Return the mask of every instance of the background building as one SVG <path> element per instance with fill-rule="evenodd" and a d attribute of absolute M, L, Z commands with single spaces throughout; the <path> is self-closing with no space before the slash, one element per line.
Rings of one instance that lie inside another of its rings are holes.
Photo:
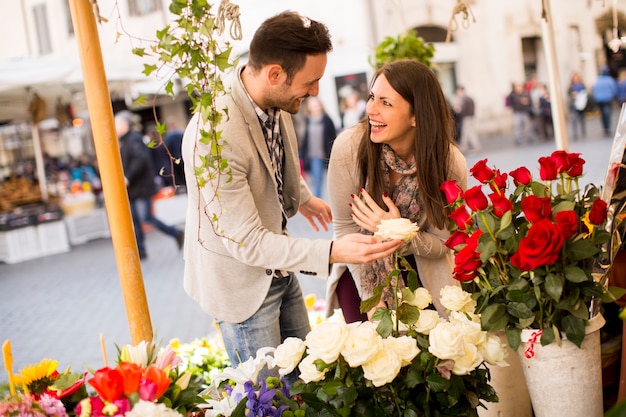
<path fill-rule="evenodd" d="M 320 97 L 332 118 L 340 126 L 340 100 L 347 83 L 358 89 L 365 89 L 373 70 L 369 62 L 374 49 L 386 36 L 394 37 L 409 29 L 417 29 L 419 35 L 435 46 L 435 69 L 448 96 L 452 97 L 457 85 L 463 85 L 476 102 L 476 122 L 479 133 L 484 136 L 509 131 L 512 123 L 510 112 L 503 104 L 513 82 L 523 82 L 535 73 L 540 82 L 549 82 L 541 25 L 542 0 L 471 0 L 460 2 L 456 0 L 268 0 L 233 0 L 240 8 L 243 39 L 232 43 L 235 54 L 244 55 L 254 31 L 265 18 L 286 9 L 296 10 L 327 24 L 333 36 L 334 48 L 320 88 Z M 29 107 L 36 92 L 44 101 L 48 118 L 58 118 L 61 107 L 70 109 L 73 116 L 88 121 L 75 36 L 67 0 L 3 0 L 0 4 L 0 26 L 6 35 L 0 38 L 0 122 L 6 126 L 30 121 L 32 117 Z M 155 33 L 169 22 L 168 0 L 99 0 L 96 4 L 103 19 L 99 25 L 101 46 L 114 110 L 127 107 L 139 114 L 144 124 L 153 121 L 152 103 L 156 103 L 159 119 L 178 118 L 184 123 L 189 115 L 188 102 L 160 95 L 163 80 L 145 78 L 141 72 L 144 62 L 130 51 L 135 47 L 147 46 Z M 592 84 L 602 65 L 609 64 L 615 77 L 624 63 L 623 49 L 614 54 L 606 45 L 614 36 L 613 4 L 617 2 L 617 32 L 626 25 L 622 13 L 626 8 L 626 1 L 608 2 L 604 0 L 551 0 L 560 88 L 565 93 L 572 72 L 578 71 L 586 84 Z M 53 151 L 79 153 L 90 150 L 89 129 L 84 126 L 62 133 L 64 146 L 58 145 Z M 147 104 L 138 106 L 133 103 L 140 94 L 148 95 Z M 467 14 L 452 14 L 458 4 L 467 5 Z M 3 163 L 3 143 L 0 139 L 0 171 Z M 215 14 L 220 3 L 216 0 L 213 7 Z"/>

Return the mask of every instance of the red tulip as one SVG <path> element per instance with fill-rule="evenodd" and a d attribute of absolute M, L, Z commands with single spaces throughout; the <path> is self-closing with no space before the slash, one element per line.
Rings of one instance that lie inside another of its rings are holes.
<path fill-rule="evenodd" d="M 118 370 L 106 367 L 107 368 L 102 368 L 96 371 L 94 375 L 88 382 L 102 399 L 106 401 L 111 402 L 121 397 L 124 393 L 124 381 L 122 376 Z"/>

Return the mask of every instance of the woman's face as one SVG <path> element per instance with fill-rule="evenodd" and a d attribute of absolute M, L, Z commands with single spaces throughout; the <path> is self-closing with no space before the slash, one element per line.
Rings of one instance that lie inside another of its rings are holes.
<path fill-rule="evenodd" d="M 392 88 L 385 76 L 381 74 L 374 83 L 370 91 L 368 99 L 366 112 L 369 120 L 371 133 L 370 137 L 373 143 L 384 143 L 390 145 L 401 157 L 404 152 L 409 151 L 413 145 L 415 124 L 415 115 L 412 113 L 410 104 Z"/>

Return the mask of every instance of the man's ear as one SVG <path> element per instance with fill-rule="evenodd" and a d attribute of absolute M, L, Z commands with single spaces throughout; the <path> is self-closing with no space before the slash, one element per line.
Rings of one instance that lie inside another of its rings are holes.
<path fill-rule="evenodd" d="M 268 66 L 267 71 L 267 79 L 269 84 L 274 86 L 275 85 L 281 84 L 286 77 L 286 73 L 279 64 L 273 64 Z"/>

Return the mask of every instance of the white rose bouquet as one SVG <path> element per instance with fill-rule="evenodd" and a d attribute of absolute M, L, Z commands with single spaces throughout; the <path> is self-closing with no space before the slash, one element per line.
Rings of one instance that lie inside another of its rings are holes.
<path fill-rule="evenodd" d="M 402 320 L 402 332 L 380 333 L 387 328 L 379 322 L 347 323 L 335 317 L 316 326 L 304 340 L 290 338 L 275 349 L 265 349 L 235 370 L 227 369 L 222 376 L 215 377 L 214 382 L 231 381 L 227 396 L 219 395 L 206 415 L 211 416 L 280 415 L 284 417 L 297 416 L 439 416 L 478 416 L 477 408 L 498 399 L 489 382 L 489 372 L 485 364 L 505 366 L 506 345 L 497 337 L 481 330 L 479 315 L 473 313 L 475 307 L 470 295 L 458 287 L 449 287 L 442 289 L 441 300 L 450 313 L 448 319 L 440 318 L 435 310 L 426 308 L 432 298 L 423 287 L 416 291 L 402 290 L 409 302 L 399 298 L 398 314 L 391 314 L 397 320 Z M 256 380 L 260 367 L 278 368 L 280 376 L 286 375 L 297 369 L 300 376 L 288 392 L 284 388 L 284 383 L 276 377 L 258 384 Z"/>

